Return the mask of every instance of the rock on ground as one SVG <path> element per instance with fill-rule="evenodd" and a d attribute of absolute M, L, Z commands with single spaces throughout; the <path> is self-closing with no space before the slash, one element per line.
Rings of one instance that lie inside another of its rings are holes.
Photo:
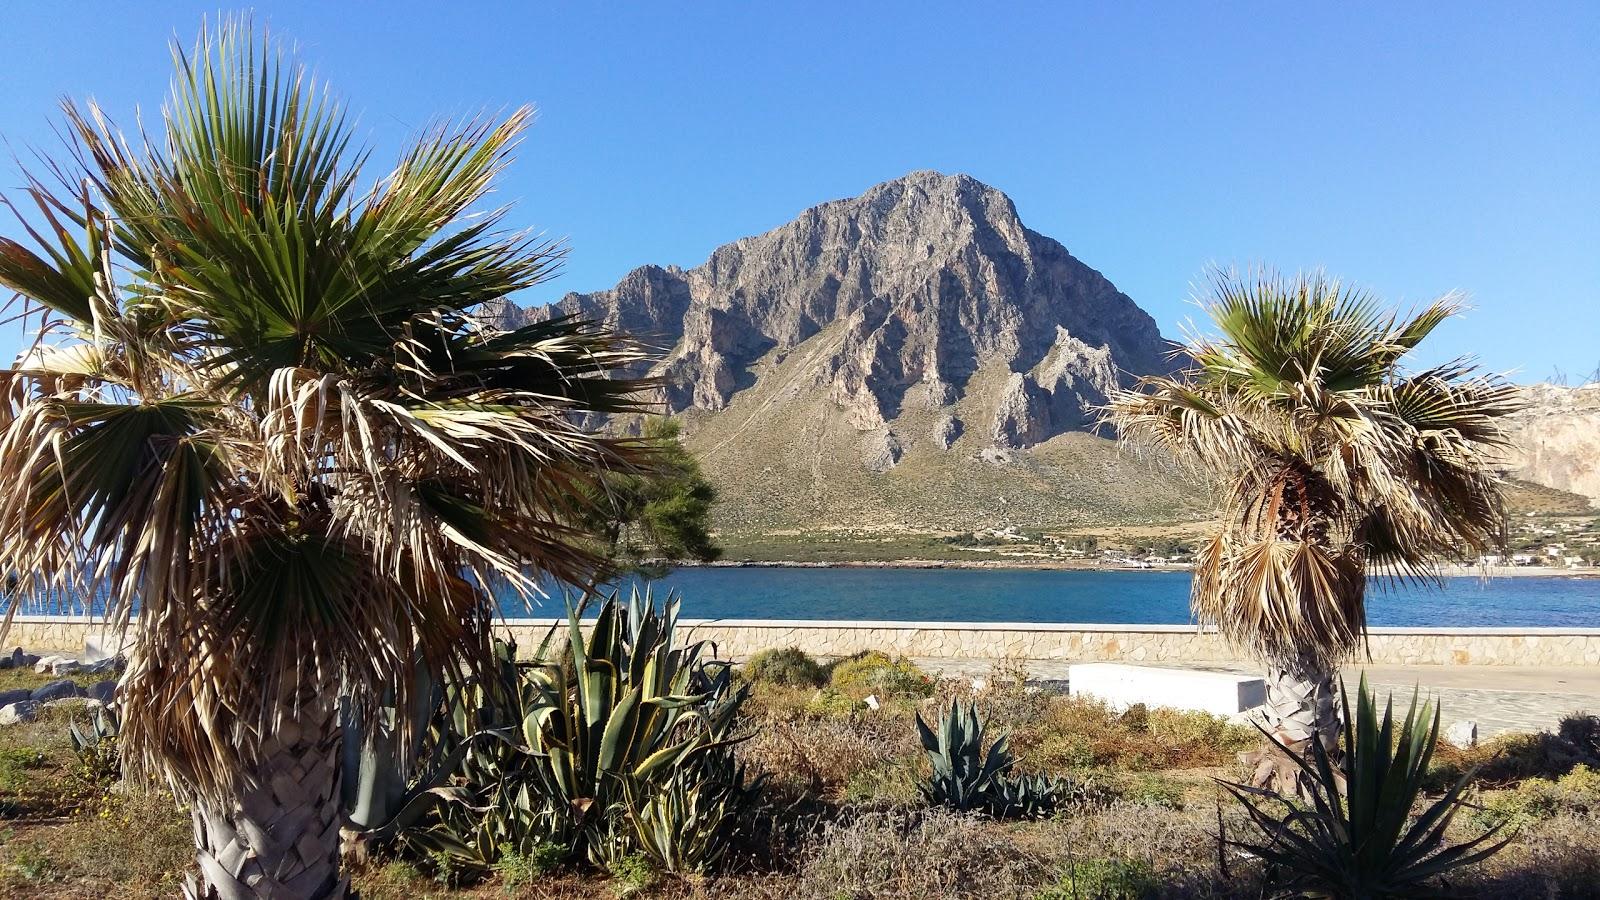
<path fill-rule="evenodd" d="M 53 700 L 80 696 L 79 689 L 75 683 L 68 679 L 59 679 L 48 683 L 34 690 L 31 696 L 31 700 L 37 703 L 46 703 Z"/>
<path fill-rule="evenodd" d="M 0 707 L 0 726 L 6 726 L 30 722 L 36 718 L 39 705 L 30 699 Z"/>

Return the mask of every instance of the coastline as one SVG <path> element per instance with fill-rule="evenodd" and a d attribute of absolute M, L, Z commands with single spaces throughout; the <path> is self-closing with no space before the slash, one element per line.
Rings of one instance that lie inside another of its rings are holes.
<path fill-rule="evenodd" d="M 868 569 L 938 569 L 1071 571 L 1150 573 L 1192 571 L 1193 565 L 1188 563 L 1174 563 L 1161 566 L 1129 566 L 1103 565 L 1090 561 L 1046 559 L 970 560 L 906 559 L 880 560 L 814 561 L 788 560 L 720 560 L 707 563 L 681 562 L 674 565 L 679 568 Z M 1565 567 L 1527 566 L 1485 568 L 1474 566 L 1447 566 L 1441 568 L 1441 576 L 1449 578 L 1465 577 L 1508 578 L 1547 577 L 1600 578 L 1600 567 L 1569 568 Z"/>

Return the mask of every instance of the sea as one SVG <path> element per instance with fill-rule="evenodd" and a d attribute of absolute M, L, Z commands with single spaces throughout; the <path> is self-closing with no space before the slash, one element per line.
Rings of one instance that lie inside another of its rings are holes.
<path fill-rule="evenodd" d="M 754 619 L 1157 624 L 1191 624 L 1189 605 L 1190 575 L 1188 571 L 1123 571 L 874 567 L 742 567 L 683 567 L 647 584 L 658 600 L 673 592 L 682 598 L 682 617 L 698 619 Z M 1600 578 L 1552 575 L 1487 578 L 1472 576 L 1444 578 L 1442 585 L 1369 583 L 1367 600 L 1370 626 L 1505 626 L 1600 627 Z M 565 606 L 558 596 L 529 611 L 511 603 L 502 604 L 508 617 L 542 617 L 561 615 Z M 625 591 L 642 584 L 619 585 Z"/>

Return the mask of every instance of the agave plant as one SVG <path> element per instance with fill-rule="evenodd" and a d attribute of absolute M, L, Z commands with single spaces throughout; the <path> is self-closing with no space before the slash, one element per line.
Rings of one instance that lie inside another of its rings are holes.
<path fill-rule="evenodd" d="M 1067 779 L 1045 774 L 1008 774 L 996 778 L 991 787 L 986 809 L 994 818 L 1045 819 L 1052 817 L 1063 807 L 1074 801 L 1083 802 L 1090 796 L 1083 786 L 1074 784 Z"/>
<path fill-rule="evenodd" d="M 119 741 L 121 726 L 120 718 L 113 707 L 101 705 L 93 708 L 89 721 L 80 729 L 76 719 L 68 721 L 69 737 L 83 777 L 92 784 L 108 784 L 116 781 L 123 775 Z"/>
<path fill-rule="evenodd" d="M 745 770 L 726 746 L 708 750 L 676 769 L 662 784 L 629 781 L 625 785 L 625 797 L 635 845 L 661 870 L 678 874 L 704 874 L 717 865 L 735 842 L 737 831 L 754 807 L 764 775 L 748 781 Z"/>
<path fill-rule="evenodd" d="M 1342 758 L 1336 763 L 1329 751 L 1314 743 L 1309 761 L 1298 754 L 1309 790 L 1309 805 L 1301 796 L 1224 782 L 1265 836 L 1264 842 L 1227 841 L 1231 845 L 1255 855 L 1284 875 L 1283 889 L 1340 900 L 1377 900 L 1451 895 L 1438 893 L 1437 879 L 1451 871 L 1482 860 L 1501 850 L 1513 837 L 1493 841 L 1502 824 L 1467 842 L 1449 845 L 1445 832 L 1463 805 L 1463 793 L 1476 770 L 1470 771 L 1414 818 L 1411 811 L 1422 796 L 1423 786 L 1439 733 L 1440 713 L 1429 701 L 1418 707 L 1416 694 L 1396 733 L 1392 699 L 1387 701 L 1381 719 L 1364 675 L 1358 688 L 1356 716 L 1352 719 L 1345 699 Z"/>
<path fill-rule="evenodd" d="M 753 798 L 760 782 L 750 783 L 732 755 L 734 722 L 749 688 L 733 686 L 731 667 L 711 660 L 704 642 L 677 643 L 676 626 L 680 601 L 673 596 L 659 607 L 649 593 L 634 592 L 626 602 L 615 594 L 604 598 L 592 624 L 580 618 L 582 604 L 569 607 L 565 646 L 547 637 L 534 664 L 511 664 L 498 692 L 475 690 L 476 705 L 459 706 L 455 732 L 489 728 L 499 737 L 466 754 L 462 763 L 463 802 L 444 806 L 438 826 L 412 839 L 419 847 L 449 853 L 470 865 L 486 867 L 506 853 L 525 854 L 551 842 L 568 847 L 571 855 L 604 865 L 641 850 L 670 871 L 701 871 L 715 863 L 725 848 L 718 845 Z"/>
<path fill-rule="evenodd" d="M 30 178 L 20 240 L 0 237 L 0 284 L 14 292 L 38 343 L 0 375 L 0 570 L 17 575 L 6 615 L 24 598 L 102 597 L 111 624 L 130 633 L 130 666 L 120 685 L 123 763 L 167 775 L 193 809 L 199 879 L 186 888 L 194 896 L 341 897 L 339 696 L 361 711 L 410 703 L 416 652 L 434 673 L 487 667 L 498 596 L 532 596 L 546 578 L 587 585 L 605 561 L 576 523 L 604 474 L 650 464 L 636 440 L 585 428 L 597 415 L 647 412 L 640 348 L 608 330 L 568 319 L 505 330 L 482 315 L 483 306 L 543 281 L 560 259 L 561 248 L 504 227 L 511 209 L 486 203 L 529 119 L 528 111 L 428 128 L 377 178 L 339 103 L 292 57 L 237 23 L 204 32 L 195 53 L 176 52 L 172 96 L 150 137 L 124 135 L 98 107 L 67 107 L 68 152 L 45 169 L 60 186 Z"/>
<path fill-rule="evenodd" d="M 961 812 L 987 807 L 995 783 L 1015 762 L 1008 749 L 1009 736 L 1002 735 L 984 752 L 984 725 L 974 703 L 963 706 L 952 699 L 949 710 L 940 716 L 937 733 L 925 723 L 919 713 L 914 716 L 920 740 L 932 768 L 931 776 L 921 789 L 929 801 Z"/>
<path fill-rule="evenodd" d="M 343 757 L 344 855 L 365 857 L 372 847 L 385 845 L 412 832 L 428 813 L 445 800 L 462 799 L 461 791 L 449 785 L 471 753 L 485 741 L 507 734 L 486 729 L 468 733 L 453 732 L 450 726 L 464 718 L 460 709 L 465 692 L 455 688 L 447 690 L 419 657 L 410 702 L 402 708 L 392 692 L 381 707 L 363 714 L 345 698 L 340 707 Z M 515 646 L 496 640 L 496 659 L 500 666 L 515 658 Z"/>
<path fill-rule="evenodd" d="M 1015 761 L 1009 750 L 1009 735 L 1002 735 L 984 752 L 984 725 L 974 702 L 963 706 L 952 700 L 949 709 L 941 715 L 936 732 L 916 714 L 915 719 L 920 741 L 928 757 L 932 771 L 921 792 L 929 802 L 958 811 L 983 810 L 998 818 L 1047 818 L 1072 795 L 1071 786 L 1064 780 L 1044 775 L 1013 775 L 1010 771 Z"/>

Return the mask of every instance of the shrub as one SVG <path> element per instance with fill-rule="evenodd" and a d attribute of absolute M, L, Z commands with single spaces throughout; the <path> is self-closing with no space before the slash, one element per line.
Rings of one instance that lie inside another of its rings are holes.
<path fill-rule="evenodd" d="M 1583 712 L 1576 712 L 1563 718 L 1558 725 L 1557 734 L 1561 739 L 1568 742 L 1580 753 L 1588 757 L 1596 764 L 1600 764 L 1600 717 Z"/>
<path fill-rule="evenodd" d="M 1128 771 L 1230 765 L 1239 751 L 1258 745 L 1259 739 L 1251 729 L 1228 723 L 1225 719 L 1205 713 L 1178 711 L 1166 708 L 1145 709 L 1141 714 L 1137 705 L 1120 714 L 1097 700 L 1068 696 L 1049 696 L 1032 700 L 1042 710 L 1029 716 L 1014 732 L 1013 743 L 1020 755 L 1043 768 L 1114 768 Z"/>
<path fill-rule="evenodd" d="M 1053 885 L 1035 896 L 1035 900 L 1139 900 L 1153 893 L 1159 885 L 1152 867 L 1143 861 L 1114 858 L 1098 858 L 1074 861 Z"/>
<path fill-rule="evenodd" d="M 753 655 L 743 666 L 743 674 L 752 682 L 774 684 L 795 687 L 820 687 L 825 683 L 826 678 L 823 668 L 813 657 L 796 647 L 763 650 Z"/>
<path fill-rule="evenodd" d="M 1410 811 L 1420 798 L 1439 731 L 1439 714 L 1428 701 L 1419 710 L 1415 696 L 1396 734 L 1391 701 L 1380 720 L 1364 675 L 1358 689 L 1356 716 L 1351 717 L 1347 692 L 1341 691 L 1344 701 L 1343 757 L 1336 768 L 1321 742 L 1313 741 L 1310 761 L 1272 739 L 1279 750 L 1301 767 L 1309 798 L 1291 797 L 1224 782 L 1261 830 L 1265 843 L 1229 840 L 1226 844 L 1247 851 L 1285 874 L 1285 889 L 1335 898 L 1397 898 L 1429 894 L 1436 878 L 1494 855 L 1510 838 L 1491 844 L 1499 827 L 1461 844 L 1446 844 L 1446 831 L 1459 809 L 1468 780 L 1465 776 L 1413 821 Z"/>
<path fill-rule="evenodd" d="M 815 693 L 806 703 L 805 711 L 810 714 L 827 718 L 849 718 L 862 712 L 865 708 L 861 698 L 855 698 L 845 692 L 830 686 Z"/>
<path fill-rule="evenodd" d="M 980 818 L 937 809 L 918 812 L 899 810 L 866 814 L 829 824 L 808 851 L 792 896 L 805 900 L 933 900 L 989 900 L 996 897 L 1026 896 L 1049 877 L 1050 867 L 1028 846 L 1015 841 L 1007 831 Z"/>
<path fill-rule="evenodd" d="M 1180 810 L 1184 809 L 1186 792 L 1183 784 L 1159 775 L 1144 773 L 1135 776 L 1120 788 L 1118 792 L 1119 797 L 1127 802 L 1144 806 L 1164 807 L 1169 809 Z"/>
<path fill-rule="evenodd" d="M 907 806 L 924 799 L 920 784 L 919 761 L 916 757 L 898 757 L 885 762 L 874 764 L 851 775 L 844 786 L 844 800 L 848 803 L 859 805 L 874 805 L 883 804 Z"/>
<path fill-rule="evenodd" d="M 1525 780 L 1511 790 L 1491 792 L 1485 795 L 1472 817 L 1487 829 L 1505 825 L 1521 829 L 1533 823 L 1563 814 L 1581 815 L 1600 815 L 1600 771 L 1581 765 L 1556 780 L 1533 778 Z"/>
<path fill-rule="evenodd" d="M 831 688 L 855 700 L 860 700 L 870 695 L 876 696 L 881 700 L 897 698 L 925 698 L 933 695 L 935 687 L 933 679 L 912 662 L 904 657 L 892 658 L 880 652 L 872 651 L 846 658 L 833 665 L 829 680 Z"/>
<path fill-rule="evenodd" d="M 1431 791 L 1441 791 L 1471 771 L 1475 781 L 1486 785 L 1505 786 L 1531 778 L 1556 779 L 1580 765 L 1600 766 L 1600 762 L 1560 734 L 1540 732 L 1501 734 L 1471 749 L 1460 749 L 1442 741 L 1438 746 L 1439 761 L 1430 770 L 1426 786 Z"/>

